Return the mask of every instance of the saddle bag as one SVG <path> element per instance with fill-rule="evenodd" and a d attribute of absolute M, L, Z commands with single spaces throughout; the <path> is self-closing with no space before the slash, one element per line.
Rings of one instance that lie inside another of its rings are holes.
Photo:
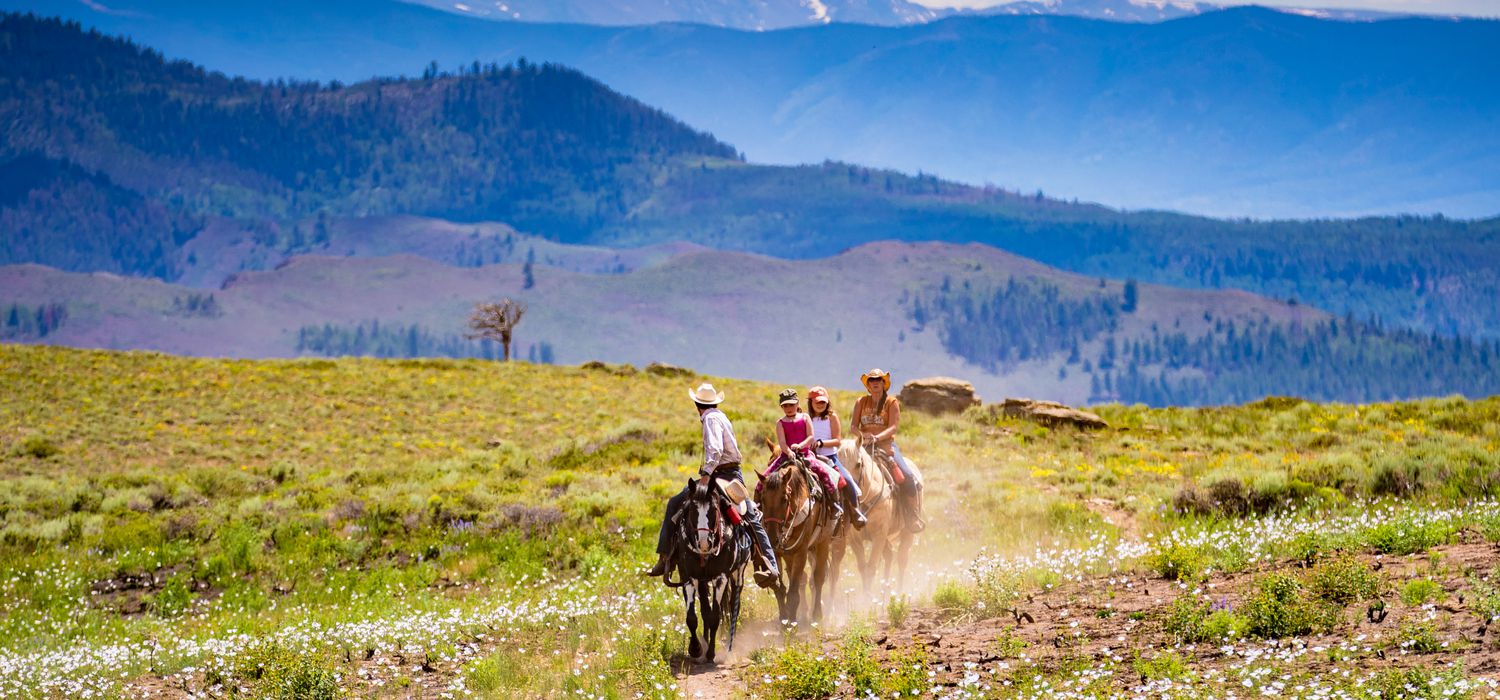
<path fill-rule="evenodd" d="M 739 525 L 743 517 L 747 512 L 750 495 L 742 482 L 730 479 L 714 479 L 720 491 L 728 501 L 731 507 L 727 509 L 728 516 L 735 525 Z"/>

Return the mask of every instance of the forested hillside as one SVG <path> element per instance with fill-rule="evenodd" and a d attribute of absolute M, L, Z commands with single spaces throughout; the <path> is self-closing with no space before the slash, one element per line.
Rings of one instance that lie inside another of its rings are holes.
<path fill-rule="evenodd" d="M 1129 212 L 841 163 L 788 167 L 750 165 L 736 159 L 734 149 L 569 69 L 520 61 L 508 66 L 468 64 L 460 75 L 430 69 L 421 79 L 372 81 L 358 84 L 267 83 L 231 78 L 57 21 L 7 14 L 0 21 L 0 116 L 10 124 L 0 148 L 0 263 L 37 262 L 69 270 L 124 272 L 214 288 L 238 270 L 272 268 L 294 252 L 381 256 L 403 251 L 455 261 L 456 243 L 436 253 L 420 226 L 373 232 L 389 214 L 423 214 L 461 222 L 498 221 L 555 241 L 631 246 L 679 240 L 786 257 L 823 257 L 875 239 L 981 242 L 1081 273 L 1191 287 L 1237 288 L 1392 325 L 1457 336 L 1500 337 L 1500 305 L 1480 302 L 1500 296 L 1500 219 L 1466 221 L 1432 217 L 1382 217 L 1346 220 L 1256 222 L 1153 212 Z M 348 229 L 382 237 L 382 245 L 330 248 L 325 233 Z M 259 247 L 228 268 L 219 267 L 236 236 Z"/>
<path fill-rule="evenodd" d="M 8 125 L 2 150 L 9 170 L 35 174 L 4 186 L 8 244 L 2 262 L 41 261 L 69 269 L 110 269 L 171 278 L 174 261 L 148 259 L 112 239 L 162 236 L 160 203 L 193 215 L 262 218 L 298 217 L 322 211 L 345 215 L 411 213 L 466 220 L 499 220 L 565 238 L 578 238 L 604 221 L 619 219 L 649 188 L 653 177 L 677 155 L 734 158 L 734 150 L 578 73 L 556 65 L 469 65 L 461 76 L 429 74 L 422 80 L 378 80 L 351 86 L 309 83 L 259 83 L 213 73 L 119 40 L 81 31 L 78 25 L 9 14 L 0 20 L 0 116 Z M 119 221 L 123 187 L 155 201 L 134 204 L 140 220 Z M 63 210 L 78 218 L 68 236 L 42 225 Z M 169 259 L 178 241 L 137 241 L 135 246 Z M 37 152 L 46 156 L 49 167 L 36 173 Z M 48 238 L 20 233 L 45 230 Z"/>
<path fill-rule="evenodd" d="M 1201 323 L 1185 330 L 1181 318 L 1168 320 L 1139 305 L 1139 285 L 1130 280 L 1119 293 L 1109 289 L 1071 295 L 1047 281 L 1008 279 L 1002 284 L 981 278 L 958 282 L 946 276 L 941 284 L 914 296 L 907 307 L 911 319 L 920 327 L 934 326 L 945 350 L 999 375 L 1040 359 L 1060 360 L 1059 381 L 1073 374 L 1089 377 L 1089 403 L 1118 401 L 1159 406 L 1239 403 L 1283 393 L 1318 401 L 1358 402 L 1458 392 L 1475 397 L 1500 393 L 1500 342 L 1446 338 L 1345 318 L 1330 318 L 1314 313 L 1304 318 L 1292 303 L 1280 318 L 1216 318 L 1206 310 Z M 1139 314 L 1134 333 L 1119 333 L 1125 318 Z"/>

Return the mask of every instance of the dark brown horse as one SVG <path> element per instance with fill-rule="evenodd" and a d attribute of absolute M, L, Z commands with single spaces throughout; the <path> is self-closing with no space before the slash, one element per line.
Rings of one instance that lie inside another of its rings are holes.
<path fill-rule="evenodd" d="M 897 503 L 897 487 L 893 480 L 890 467 L 881 461 L 891 458 L 867 441 L 861 446 L 853 440 L 842 440 L 839 450 L 839 457 L 861 489 L 861 507 L 869 521 L 863 529 L 843 528 L 832 548 L 831 571 L 829 578 L 829 595 L 837 599 L 836 588 L 846 547 L 854 553 L 866 596 L 874 596 L 875 573 L 883 567 L 883 579 L 891 580 L 892 564 L 896 565 L 898 575 L 893 584 L 899 589 L 904 583 L 910 550 L 916 536 L 909 518 L 911 504 Z M 917 466 L 908 459 L 908 465 L 915 474 Z M 918 489 L 917 498 L 922 496 Z"/>
<path fill-rule="evenodd" d="M 824 581 L 827 573 L 834 522 L 829 500 L 837 494 L 825 494 L 819 499 L 813 498 L 813 485 L 818 478 L 802 455 L 792 454 L 783 457 L 785 464 L 770 475 L 762 475 L 756 498 L 764 514 L 763 520 L 777 557 L 784 583 L 776 592 L 780 617 L 784 621 L 797 621 L 809 559 L 812 566 L 811 590 L 813 598 L 810 614 L 812 620 L 822 620 Z"/>
<path fill-rule="evenodd" d="M 744 582 L 744 569 L 750 558 L 750 537 L 745 529 L 734 524 L 726 509 L 733 507 L 717 492 L 717 486 L 700 487 L 696 481 L 689 481 L 689 495 L 677 517 L 672 564 L 678 576 L 678 581 L 670 581 L 671 569 L 665 579 L 668 586 L 680 587 L 687 607 L 686 622 L 690 635 L 688 654 L 692 661 L 713 663 L 716 654 L 716 639 L 721 622 L 728 622 L 727 648 L 732 651 Z M 697 612 L 701 608 L 704 642 L 700 644 Z"/>

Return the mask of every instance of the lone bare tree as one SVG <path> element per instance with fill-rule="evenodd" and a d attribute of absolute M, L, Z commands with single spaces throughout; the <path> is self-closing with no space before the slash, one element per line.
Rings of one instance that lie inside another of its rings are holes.
<path fill-rule="evenodd" d="M 486 339 L 500 342 L 503 348 L 504 360 L 509 362 L 511 355 L 511 343 L 513 330 L 520 321 L 526 310 L 526 305 L 522 302 L 505 298 L 497 302 L 483 302 L 476 304 L 469 320 L 469 326 L 472 332 L 466 335 L 472 339 Z"/>

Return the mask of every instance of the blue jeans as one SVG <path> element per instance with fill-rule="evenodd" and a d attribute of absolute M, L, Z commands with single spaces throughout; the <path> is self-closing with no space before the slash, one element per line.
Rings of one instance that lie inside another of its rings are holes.
<path fill-rule="evenodd" d="M 852 494 L 853 503 L 859 504 L 862 493 L 857 483 L 842 463 L 837 454 L 831 455 L 817 455 L 822 459 L 832 465 L 843 478 Z"/>
<path fill-rule="evenodd" d="M 893 441 L 890 446 L 891 454 L 893 458 L 893 462 L 901 472 L 904 478 L 902 483 L 896 486 L 898 489 L 908 496 L 916 494 L 917 484 L 913 473 L 901 454 L 898 446 Z"/>

